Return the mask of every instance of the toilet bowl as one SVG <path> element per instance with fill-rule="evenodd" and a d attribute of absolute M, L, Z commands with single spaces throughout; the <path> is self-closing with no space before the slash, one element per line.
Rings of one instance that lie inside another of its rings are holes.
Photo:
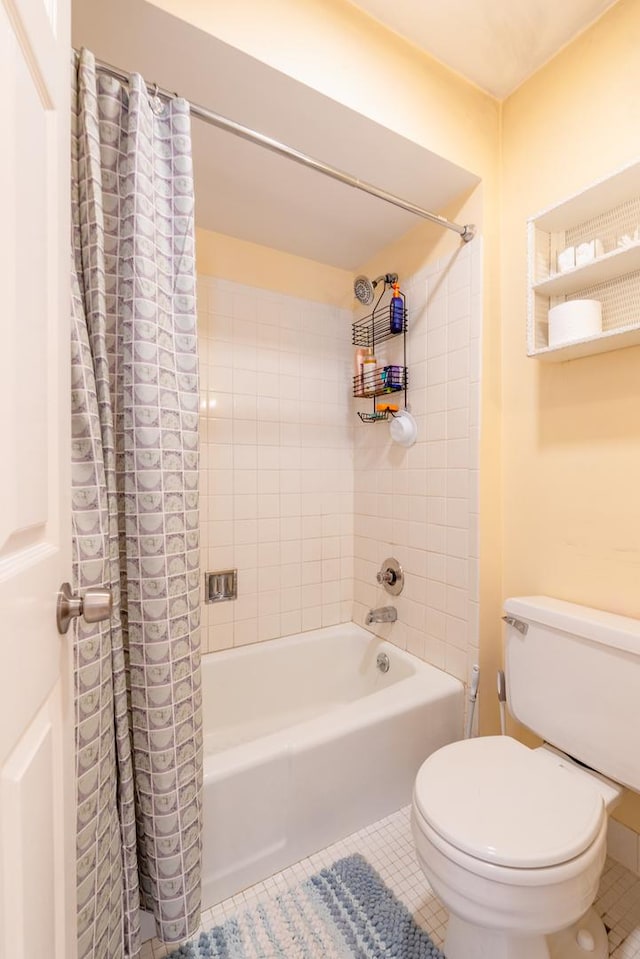
<path fill-rule="evenodd" d="M 444 949 L 447 959 L 543 959 L 579 956 L 603 959 L 608 955 L 606 931 L 596 915 L 586 916 L 594 900 L 606 853 L 607 809 L 621 792 L 617 786 L 576 766 L 560 753 L 543 748 L 531 750 L 509 737 L 487 737 L 459 742 L 438 750 L 420 768 L 413 793 L 412 826 L 418 860 L 432 887 L 450 913 Z M 551 934 L 563 932 L 564 951 L 558 951 Z M 572 925 L 577 923 L 574 933 L 566 935 Z"/>

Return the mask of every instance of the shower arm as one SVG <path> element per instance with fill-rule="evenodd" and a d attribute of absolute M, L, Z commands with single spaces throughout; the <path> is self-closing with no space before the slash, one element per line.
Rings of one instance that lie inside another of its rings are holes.
<path fill-rule="evenodd" d="M 387 273 L 379 276 L 372 280 L 372 284 L 374 288 L 382 281 L 384 281 L 384 289 L 398 282 L 398 273 Z"/>
<path fill-rule="evenodd" d="M 475 235 L 476 229 L 473 224 L 460 225 L 377 187 L 299 151 L 287 145 L 195 103 L 187 100 L 192 116 L 244 139 L 345 184 L 459 234 L 463 242 L 469 242 Z M 114 67 L 106 62 L 95 59 L 97 70 L 125 82 L 129 81 L 129 74 Z M 154 96 L 170 101 L 179 95 L 144 81 Z"/>

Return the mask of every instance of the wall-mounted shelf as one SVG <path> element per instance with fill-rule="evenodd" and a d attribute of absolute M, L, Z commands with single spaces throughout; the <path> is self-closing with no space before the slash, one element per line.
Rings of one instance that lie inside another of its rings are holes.
<path fill-rule="evenodd" d="M 600 334 L 570 343 L 563 346 L 549 347 L 542 347 L 529 354 L 545 361 L 554 362 L 561 362 L 599 353 L 604 353 L 626 347 L 640 345 L 640 327 L 604 331 Z"/>
<path fill-rule="evenodd" d="M 404 294 L 400 293 L 403 304 L 402 329 L 397 329 L 397 316 L 392 315 L 392 308 L 385 288 L 371 313 L 355 321 L 352 325 L 352 342 L 354 346 L 369 349 L 375 355 L 380 344 L 393 340 L 400 346 L 401 362 L 396 363 L 391 359 L 382 363 L 379 356 L 375 369 L 364 372 L 353 377 L 352 388 L 354 399 L 372 399 L 372 412 L 357 411 L 362 422 L 369 423 L 389 420 L 390 412 L 381 408 L 380 398 L 388 398 L 390 403 L 398 403 L 394 399 L 399 393 L 404 392 L 404 404 L 406 408 L 408 381 L 406 357 L 407 309 Z"/>
<path fill-rule="evenodd" d="M 617 173 L 598 182 L 575 196 L 530 218 L 528 222 L 528 284 L 527 355 L 550 361 L 560 361 L 640 344 L 640 173 L 640 162 L 634 162 Z M 579 298 L 596 299 L 602 303 L 602 333 L 556 347 L 548 347 L 548 313 L 551 308 L 565 301 Z M 557 256 L 563 249 L 592 241 L 600 240 L 606 252 L 593 260 L 562 272 L 557 272 Z M 618 245 L 622 237 L 632 238 L 623 241 L 625 245 Z"/>
<path fill-rule="evenodd" d="M 628 248 L 614 250 L 590 262 L 563 272 L 554 274 L 547 279 L 533 285 L 534 291 L 539 294 L 549 296 L 566 296 L 592 286 L 621 277 L 640 269 L 640 242 L 636 242 Z"/>

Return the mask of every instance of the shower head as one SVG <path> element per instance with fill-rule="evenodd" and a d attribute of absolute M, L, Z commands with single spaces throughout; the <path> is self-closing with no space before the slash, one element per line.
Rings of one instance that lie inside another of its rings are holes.
<path fill-rule="evenodd" d="M 364 305 L 369 305 L 373 303 L 374 295 L 374 284 L 364 275 L 358 275 L 354 281 L 354 293 L 356 298 Z"/>
<path fill-rule="evenodd" d="M 397 274 L 388 273 L 378 277 L 372 281 L 366 275 L 357 275 L 354 281 L 354 293 L 356 298 L 364 305 L 372 305 L 374 298 L 374 291 L 379 282 L 384 281 L 385 286 L 392 284 L 398 280 Z"/>

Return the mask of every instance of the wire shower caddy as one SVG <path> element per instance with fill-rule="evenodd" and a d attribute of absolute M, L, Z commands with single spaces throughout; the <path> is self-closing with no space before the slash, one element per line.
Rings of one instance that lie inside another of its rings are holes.
<path fill-rule="evenodd" d="M 383 409 L 384 403 L 379 402 L 382 397 L 387 398 L 391 403 L 391 396 L 404 392 L 404 408 L 407 407 L 408 374 L 407 363 L 406 338 L 408 316 L 405 294 L 399 292 L 402 302 L 402 329 L 394 332 L 393 325 L 395 318 L 390 301 L 381 306 L 386 291 L 387 283 L 371 313 L 359 319 L 352 324 L 352 342 L 355 348 L 368 348 L 375 357 L 377 346 L 382 343 L 402 337 L 402 365 L 388 363 L 366 372 L 362 370 L 353 377 L 353 396 L 357 399 L 371 398 L 373 407 L 371 412 L 357 412 L 361 421 L 367 423 L 385 421 L 396 414 L 389 408 Z"/>

